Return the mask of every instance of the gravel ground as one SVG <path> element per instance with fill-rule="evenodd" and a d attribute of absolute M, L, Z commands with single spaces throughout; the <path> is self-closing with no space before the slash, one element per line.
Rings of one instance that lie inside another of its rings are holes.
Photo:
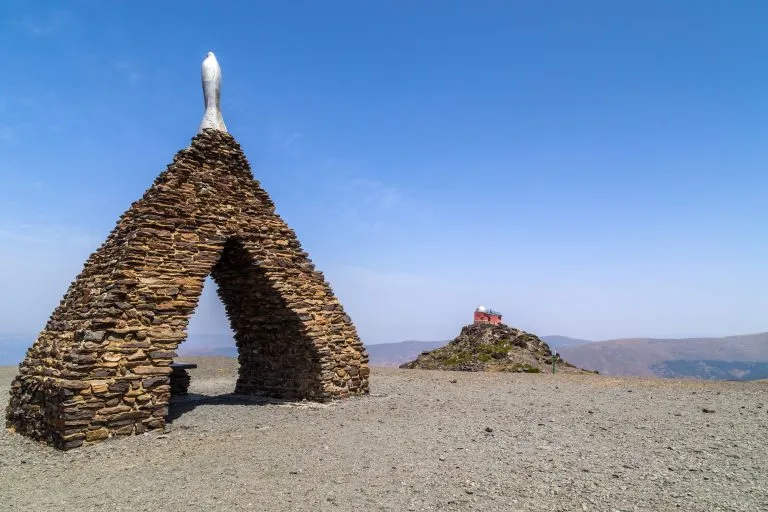
<path fill-rule="evenodd" d="M 2 430 L 0 434 L 0 510 L 50 511 L 331 510 L 435 510 L 768 511 L 768 382 L 722 383 L 570 375 L 494 374 L 385 369 L 373 369 L 370 396 L 324 405 L 309 403 L 265 403 L 225 395 L 234 389 L 235 362 L 228 359 L 186 358 L 202 365 L 192 373 L 191 395 L 172 406 L 169 432 L 119 438 L 63 453 Z M 15 368 L 0 368 L 0 407 L 4 408 Z"/>

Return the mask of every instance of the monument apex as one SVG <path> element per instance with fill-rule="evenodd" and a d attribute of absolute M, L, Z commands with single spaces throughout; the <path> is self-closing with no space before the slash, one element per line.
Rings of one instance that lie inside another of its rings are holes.
<path fill-rule="evenodd" d="M 221 92 L 222 75 L 220 66 L 213 52 L 208 52 L 207 56 L 202 63 L 201 75 L 205 109 L 203 117 L 198 132 L 202 132 L 205 129 L 213 129 L 225 132 L 227 131 L 221 112 L 220 100 Z"/>

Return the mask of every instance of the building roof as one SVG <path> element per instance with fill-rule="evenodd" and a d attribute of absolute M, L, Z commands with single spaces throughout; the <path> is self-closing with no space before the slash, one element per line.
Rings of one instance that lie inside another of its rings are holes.
<path fill-rule="evenodd" d="M 481 310 L 479 309 L 476 311 L 490 315 L 502 316 L 502 313 L 495 311 L 491 309 L 487 309 Z"/>

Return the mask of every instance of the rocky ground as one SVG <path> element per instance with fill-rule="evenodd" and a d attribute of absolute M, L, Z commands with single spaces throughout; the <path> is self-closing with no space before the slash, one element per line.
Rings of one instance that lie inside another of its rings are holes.
<path fill-rule="evenodd" d="M 553 353 L 547 343 L 535 335 L 504 324 L 474 323 L 463 327 L 458 336 L 443 346 L 420 354 L 415 360 L 402 364 L 399 368 L 436 370 L 505 372 L 526 373 L 553 373 Z M 555 370 L 567 373 L 586 373 L 586 371 L 578 368 L 558 357 Z"/>
<path fill-rule="evenodd" d="M 266 403 L 225 396 L 234 389 L 235 362 L 227 359 L 199 359 L 200 368 L 192 371 L 191 395 L 173 406 L 170 431 L 110 440 L 68 452 L 60 452 L 4 430 L 0 431 L 0 510 L 38 511 L 343 510 L 404 511 L 408 510 L 685 511 L 768 511 L 768 382 L 737 383 L 611 378 L 597 375 L 481 373 L 386 369 L 373 369 L 370 396 L 325 405 L 302 403 Z M 15 368 L 0 368 L 0 406 L 4 409 Z"/>

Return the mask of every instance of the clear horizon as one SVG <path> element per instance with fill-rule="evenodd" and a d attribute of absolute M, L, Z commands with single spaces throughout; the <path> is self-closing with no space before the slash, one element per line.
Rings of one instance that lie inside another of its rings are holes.
<path fill-rule="evenodd" d="M 146 190 L 196 132 L 203 110 L 199 66 L 208 51 L 215 51 L 223 70 L 222 111 L 228 128 L 245 150 L 253 171 L 349 313 L 364 343 L 452 339 L 479 303 L 501 311 L 506 324 L 538 334 L 588 339 L 720 337 L 768 331 L 768 244 L 766 240 L 768 172 L 768 75 L 766 71 L 768 3 L 652 2 L 631 6 L 602 1 L 516 6 L 501 2 L 363 4 L 336 2 L 237 6 L 227 10 L 202 2 L 95 4 L 74 2 L 60 9 L 14 1 L 0 7 L 0 46 L 4 51 L 5 76 L 0 88 L 0 332 L 36 336 L 91 253 L 102 243 L 121 214 Z M 227 333 L 226 317 L 209 281 L 189 329 L 190 336 Z"/>

